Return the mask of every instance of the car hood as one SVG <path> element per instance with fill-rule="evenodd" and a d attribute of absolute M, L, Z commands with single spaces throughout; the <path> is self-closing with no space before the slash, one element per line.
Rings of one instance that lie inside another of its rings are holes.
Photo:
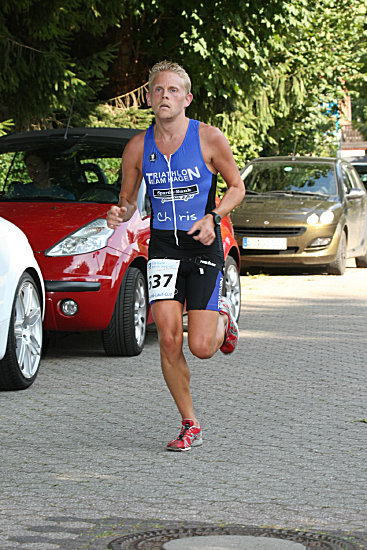
<path fill-rule="evenodd" d="M 25 233 L 34 252 L 41 252 L 47 249 L 68 235 L 97 218 L 105 218 L 109 206 L 105 204 L 86 204 L 51 202 L 43 203 L 21 202 L 7 202 L 5 203 L 0 203 L 0 216 L 10 221 L 19 227 Z"/>
<path fill-rule="evenodd" d="M 283 218 L 288 220 L 293 219 L 297 221 L 305 220 L 305 216 L 315 211 L 321 211 L 331 209 L 340 204 L 336 197 L 305 196 L 293 195 L 253 195 L 247 194 L 245 200 L 235 210 L 231 215 L 232 223 L 235 225 L 251 223 L 251 218 L 262 216 L 268 220 Z"/>

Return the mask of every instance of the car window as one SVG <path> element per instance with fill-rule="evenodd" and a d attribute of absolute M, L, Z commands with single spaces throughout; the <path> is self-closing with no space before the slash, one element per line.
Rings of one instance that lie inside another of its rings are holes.
<path fill-rule="evenodd" d="M 364 185 L 365 189 L 367 186 L 367 163 L 363 164 L 353 164 L 354 169 L 356 170 L 359 176 L 359 177 Z"/>
<path fill-rule="evenodd" d="M 43 201 L 47 200 L 66 201 L 114 203 L 118 203 L 121 184 L 121 159 L 123 146 L 118 144 L 113 147 L 102 142 L 91 146 L 85 143 L 80 143 L 76 146 L 71 147 L 69 143 L 58 143 L 47 146 L 32 148 L 30 143 L 22 150 L 0 154 L 0 200 Z"/>
<path fill-rule="evenodd" d="M 347 166 L 346 169 L 353 186 L 353 188 L 365 190 L 360 178 L 359 178 L 358 174 L 354 169 L 353 167 L 349 166 Z"/>
<path fill-rule="evenodd" d="M 344 189 L 346 193 L 349 193 L 354 186 L 353 181 L 351 178 L 351 176 L 347 168 L 347 166 L 342 166 L 342 178 Z"/>
<path fill-rule="evenodd" d="M 333 164 L 320 163 L 282 162 L 270 162 L 255 163 L 243 171 L 243 177 L 246 188 L 258 193 L 285 192 L 295 193 L 300 192 L 310 194 L 335 195 L 337 192 L 335 172 Z"/>
<path fill-rule="evenodd" d="M 8 190 L 13 183 L 17 183 L 22 181 L 26 179 L 27 175 L 26 167 L 19 154 L 15 153 L 3 153 L 0 157 L 0 192 L 3 194 Z"/>

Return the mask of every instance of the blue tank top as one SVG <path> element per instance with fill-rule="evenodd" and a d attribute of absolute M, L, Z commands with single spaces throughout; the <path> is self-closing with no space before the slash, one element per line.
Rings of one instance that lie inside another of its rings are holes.
<path fill-rule="evenodd" d="M 217 177 L 207 168 L 202 155 L 199 136 L 199 121 L 190 119 L 186 135 L 179 149 L 168 158 L 161 153 L 156 145 L 154 137 L 154 125 L 149 127 L 145 136 L 143 162 L 143 174 L 152 208 L 152 215 L 151 226 L 157 230 L 169 230 L 174 231 L 177 239 L 177 231 L 188 231 L 192 226 L 194 222 L 200 219 L 208 212 L 215 208 L 215 200 Z"/>

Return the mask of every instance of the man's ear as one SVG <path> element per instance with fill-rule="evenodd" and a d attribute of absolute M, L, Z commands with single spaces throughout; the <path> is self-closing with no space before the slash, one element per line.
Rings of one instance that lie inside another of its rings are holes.
<path fill-rule="evenodd" d="M 147 104 L 150 106 L 151 106 L 151 104 L 149 92 L 147 92 L 146 95 Z"/>
<path fill-rule="evenodd" d="M 186 93 L 185 104 L 185 108 L 187 108 L 191 103 L 193 99 L 193 95 L 192 93 L 188 93 L 187 95 Z"/>

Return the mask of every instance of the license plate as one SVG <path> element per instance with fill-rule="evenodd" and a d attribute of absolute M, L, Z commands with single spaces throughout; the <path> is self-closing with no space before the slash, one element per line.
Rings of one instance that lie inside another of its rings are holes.
<path fill-rule="evenodd" d="M 287 238 L 274 238 L 268 237 L 264 238 L 252 237 L 243 237 L 242 247 L 247 249 L 276 250 L 287 250 Z"/>

